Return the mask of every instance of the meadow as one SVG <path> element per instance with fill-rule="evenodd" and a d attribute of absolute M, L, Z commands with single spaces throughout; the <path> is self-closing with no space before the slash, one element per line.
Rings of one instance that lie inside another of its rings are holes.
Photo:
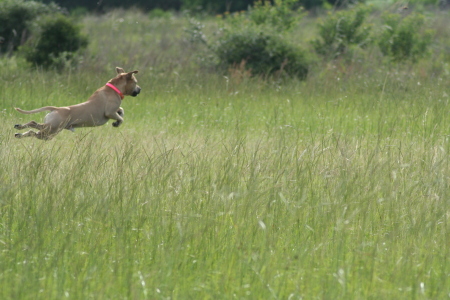
<path fill-rule="evenodd" d="M 103 16 L 87 15 L 81 21 L 91 41 L 81 68 L 61 72 L 24 69 L 19 57 L 2 58 L 0 77 L 0 299 L 447 299 L 450 295 L 450 226 L 449 63 L 433 56 L 415 65 L 382 65 L 374 52 L 349 64 L 337 61 L 315 66 L 306 81 L 291 79 L 269 80 L 252 77 L 238 69 L 225 76 L 196 66 L 196 49 L 185 40 L 183 29 L 190 23 L 187 18 L 154 19 L 135 11 L 115 11 Z M 49 105 L 61 106 L 79 103 L 112 78 L 115 66 L 141 71 L 136 76 L 143 91 L 137 98 L 124 98 L 125 122 L 117 129 L 110 122 L 102 127 L 63 132 L 46 143 L 36 139 L 15 139 L 13 124 L 43 119 L 44 114 L 20 115 L 12 107 L 28 109 Z M 442 12 L 436 22 L 448 25 L 448 12 Z M 443 25 L 441 37 L 450 37 Z"/>

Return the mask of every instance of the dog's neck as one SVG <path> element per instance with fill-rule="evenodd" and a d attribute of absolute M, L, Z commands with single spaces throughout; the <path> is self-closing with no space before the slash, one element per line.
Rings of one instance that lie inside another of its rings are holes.
<path fill-rule="evenodd" d="M 122 92 L 115 86 L 113 84 L 108 82 L 106 85 L 107 86 L 112 89 L 120 96 L 123 101 L 124 97 L 124 96 Z"/>

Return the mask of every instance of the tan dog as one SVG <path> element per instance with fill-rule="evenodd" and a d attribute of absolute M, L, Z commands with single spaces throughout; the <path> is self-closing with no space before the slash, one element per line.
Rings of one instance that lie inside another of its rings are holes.
<path fill-rule="evenodd" d="M 25 114 L 31 114 L 46 111 L 51 111 L 44 117 L 44 123 L 40 124 L 34 121 L 28 123 L 23 125 L 18 124 L 13 127 L 17 129 L 34 128 L 39 130 L 37 133 L 31 130 L 24 133 L 16 133 L 14 137 L 19 138 L 33 136 L 39 139 L 48 140 L 52 138 L 65 128 L 74 132 L 74 128 L 81 127 L 89 127 L 100 126 L 104 124 L 110 119 L 117 120 L 111 124 L 116 128 L 123 122 L 124 110 L 120 105 L 124 95 L 130 95 L 134 97 L 140 93 L 141 88 L 137 85 L 137 81 L 134 75 L 139 71 L 134 71 L 126 73 L 122 68 L 117 67 L 116 70 L 118 74 L 115 78 L 111 79 L 106 85 L 98 89 L 86 102 L 66 107 L 60 107 L 48 106 L 29 111 L 25 111 L 19 108 L 14 108 L 18 111 Z"/>

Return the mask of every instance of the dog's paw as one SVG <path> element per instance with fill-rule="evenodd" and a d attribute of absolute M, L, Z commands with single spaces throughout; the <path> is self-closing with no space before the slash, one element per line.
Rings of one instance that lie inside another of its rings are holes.
<path fill-rule="evenodd" d="M 14 138 L 21 138 L 22 136 L 22 134 L 18 133 L 17 132 L 14 136 L 16 137 Z"/>
<path fill-rule="evenodd" d="M 112 125 L 114 127 L 119 127 L 120 126 L 122 122 L 116 121 L 117 122 L 113 122 Z"/>
<path fill-rule="evenodd" d="M 22 126 L 19 124 L 15 124 L 14 127 L 16 129 L 21 129 Z"/>

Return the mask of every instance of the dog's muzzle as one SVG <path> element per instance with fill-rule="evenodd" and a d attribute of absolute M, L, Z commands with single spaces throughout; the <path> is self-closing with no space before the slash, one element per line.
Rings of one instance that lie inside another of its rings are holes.
<path fill-rule="evenodd" d="M 135 97 L 140 93 L 141 89 L 139 86 L 136 86 L 136 87 L 131 95 L 131 96 Z"/>

